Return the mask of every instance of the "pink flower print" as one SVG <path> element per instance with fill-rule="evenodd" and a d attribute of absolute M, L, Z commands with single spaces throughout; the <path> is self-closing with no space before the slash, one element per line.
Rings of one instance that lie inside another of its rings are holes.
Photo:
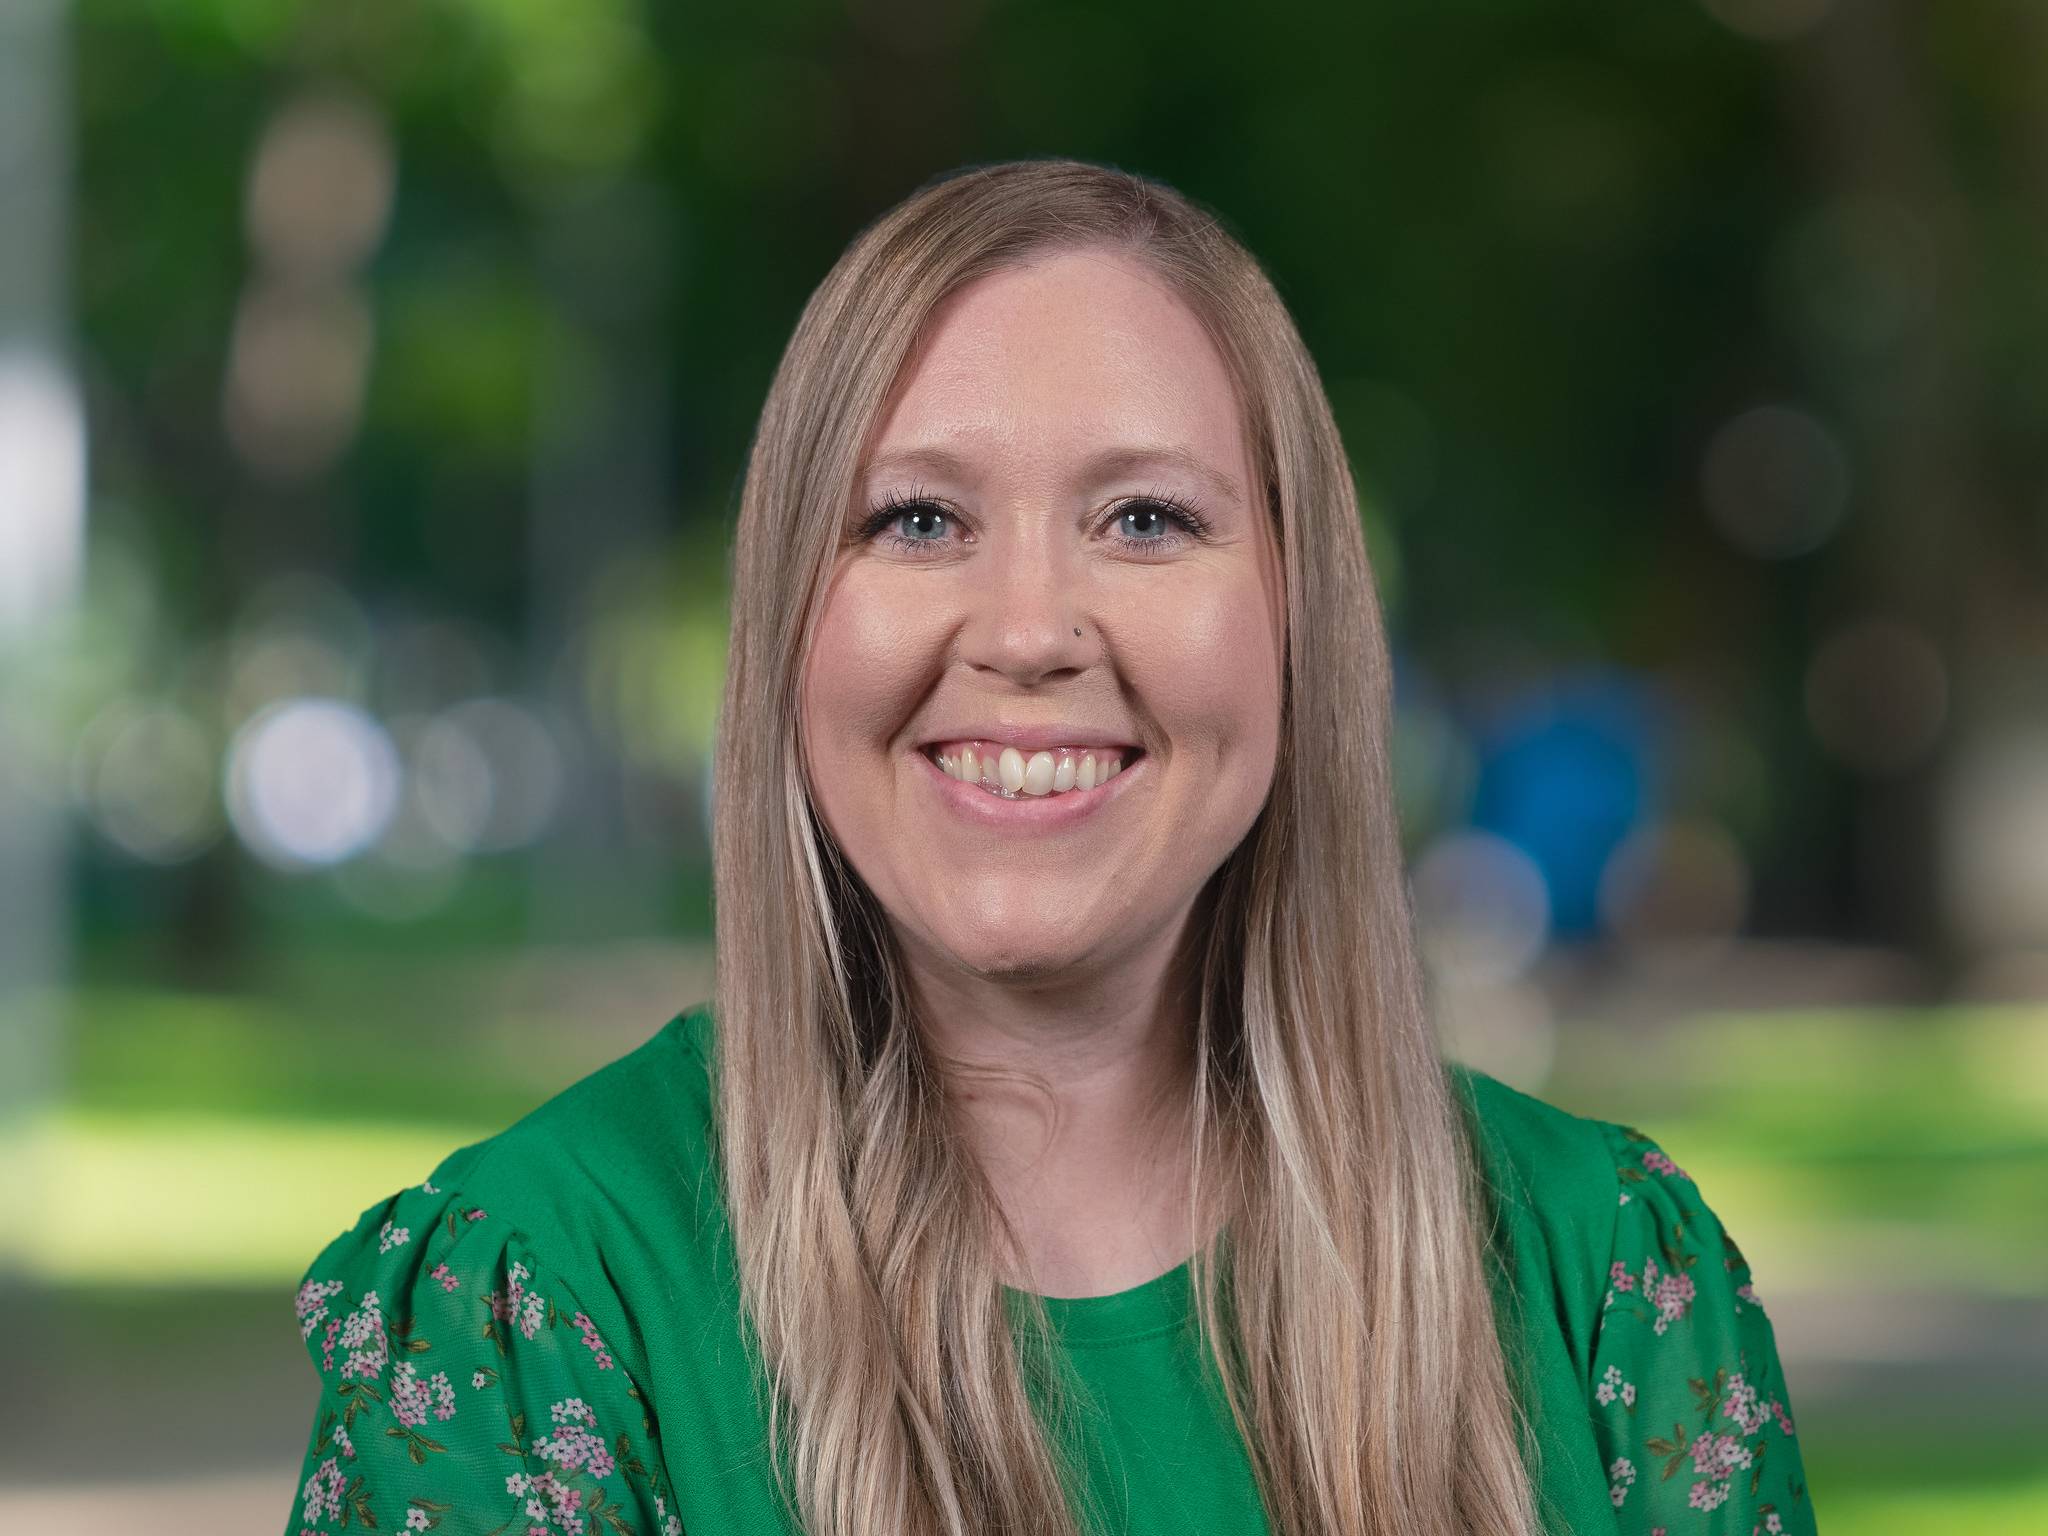
<path fill-rule="evenodd" d="M 1610 1404 L 1623 1395 L 1624 1388 L 1627 1388 L 1627 1395 L 1632 1401 L 1633 1389 L 1626 1384 L 1618 1367 L 1609 1365 L 1595 1391 L 1595 1400 L 1602 1405 Z"/>
<path fill-rule="evenodd" d="M 445 1262 L 437 1264 L 429 1276 L 440 1283 L 444 1291 L 451 1293 L 458 1288 L 460 1281 L 450 1270 Z"/>
<path fill-rule="evenodd" d="M 342 1507 L 341 1501 L 344 1479 L 335 1458 L 329 1457 L 323 1461 L 306 1483 L 302 1492 L 302 1519 L 309 1522 L 340 1518 Z"/>
<path fill-rule="evenodd" d="M 389 1356 L 389 1345 L 377 1292 L 372 1290 L 364 1293 L 360 1304 L 343 1326 L 339 1341 L 351 1351 L 342 1367 L 341 1375 L 345 1379 L 357 1376 L 373 1382 L 381 1375 Z"/>
<path fill-rule="evenodd" d="M 1702 1477 L 1730 1477 L 1755 1460 L 1755 1452 L 1734 1436 L 1721 1436 L 1709 1430 L 1702 1430 L 1692 1443 L 1692 1470 Z"/>
<path fill-rule="evenodd" d="M 392 1220 L 387 1219 L 380 1228 L 378 1250 L 380 1254 L 387 1253 L 393 1249 L 408 1242 L 410 1238 L 409 1228 L 395 1227 Z"/>
<path fill-rule="evenodd" d="M 615 1463 L 601 1436 L 595 1433 L 596 1415 L 581 1398 L 571 1398 L 552 1405 L 551 1413 L 555 1426 L 553 1434 L 534 1441 L 532 1450 L 571 1474 L 587 1466 L 594 1477 L 603 1478 L 613 1471 Z"/>
<path fill-rule="evenodd" d="M 1682 1319 L 1695 1298 L 1695 1286 L 1690 1276 L 1675 1273 L 1666 1275 L 1657 1285 L 1653 1299 L 1658 1307 L 1660 1315 L 1653 1327 L 1655 1334 L 1662 1335 L 1672 1321 Z"/>
<path fill-rule="evenodd" d="M 531 1487 L 553 1506 L 553 1517 L 569 1536 L 582 1536 L 586 1526 L 580 1511 L 580 1499 L 575 1489 L 563 1483 L 551 1473 L 543 1473 L 532 1480 Z M 546 1512 L 539 1508 L 537 1499 L 527 1504 L 528 1514 L 537 1520 L 546 1519 Z M 535 1527 L 546 1536 L 545 1526 Z"/>
<path fill-rule="evenodd" d="M 1622 1190 L 1619 1194 L 1618 1206 L 1624 1206 L 1631 1202 L 1631 1197 L 1626 1190 Z"/>
<path fill-rule="evenodd" d="M 1636 1385 L 1625 1381 L 1618 1366 L 1609 1365 L 1595 1391 L 1595 1398 L 1602 1406 L 1618 1399 L 1627 1407 L 1632 1408 L 1636 1395 Z"/>
<path fill-rule="evenodd" d="M 1634 1278 L 1625 1263 L 1620 1260 L 1614 1260 L 1610 1268 L 1610 1281 L 1616 1291 L 1626 1293 L 1633 1290 L 1635 1283 Z"/>
<path fill-rule="evenodd" d="M 343 1281 L 337 1280 L 320 1282 L 308 1280 L 299 1287 L 295 1301 L 295 1311 L 300 1323 L 302 1340 L 308 1338 L 315 1327 L 329 1316 L 328 1299 L 343 1290 Z"/>
<path fill-rule="evenodd" d="M 616 1362 L 605 1347 L 593 1323 L 585 1313 L 579 1310 L 573 1317 L 574 1324 L 582 1335 L 583 1343 L 594 1353 L 598 1370 L 611 1370 Z"/>
<path fill-rule="evenodd" d="M 451 1418 L 455 1412 L 454 1391 L 445 1371 L 437 1372 L 428 1380 L 422 1383 L 412 1362 L 401 1362 L 393 1371 L 390 1386 L 392 1411 L 402 1425 L 415 1428 L 423 1423 L 429 1411 L 439 1420 Z"/>
<path fill-rule="evenodd" d="M 423 1193 L 432 1195 L 443 1192 L 435 1186 L 430 1177 L 419 1186 Z"/>
<path fill-rule="evenodd" d="M 520 1315 L 524 1309 L 522 1305 L 526 1299 L 526 1279 L 533 1272 L 516 1260 L 512 1260 L 512 1268 L 506 1272 L 506 1287 L 501 1295 L 497 1289 L 483 1299 L 500 1323 L 519 1323 L 528 1338 L 532 1337 L 532 1329 L 526 1329 Z"/>
<path fill-rule="evenodd" d="M 322 1348 L 322 1365 L 323 1371 L 331 1372 L 334 1368 L 333 1350 L 337 1335 L 341 1327 L 341 1318 L 329 1318 L 324 1332 Z"/>
<path fill-rule="evenodd" d="M 1643 1166 L 1668 1177 L 1684 1178 L 1689 1180 L 1689 1176 L 1662 1151 L 1654 1148 L 1644 1153 L 1641 1161 Z"/>
<path fill-rule="evenodd" d="M 1753 1282 L 1746 1282 L 1736 1288 L 1736 1295 L 1761 1311 L 1763 1307 L 1760 1297 L 1756 1291 Z M 1729 1268 L 1733 1268 L 1734 1260 L 1729 1260 Z"/>
<path fill-rule="evenodd" d="M 406 1521 L 406 1530 L 411 1531 L 425 1531 L 431 1527 L 431 1519 L 425 1510 L 415 1506 L 408 1510 Z"/>
<path fill-rule="evenodd" d="M 419 1380 L 415 1366 L 408 1361 L 397 1364 L 392 1374 L 390 1384 L 390 1407 L 402 1426 L 417 1427 L 425 1421 L 428 1409 L 427 1389 Z"/>
<path fill-rule="evenodd" d="M 1788 1436 L 1794 1435 L 1795 1431 L 1787 1409 L 1774 1395 L 1769 1401 L 1769 1408 L 1776 1418 L 1783 1433 Z"/>
<path fill-rule="evenodd" d="M 1699 1481 L 1692 1485 L 1689 1498 L 1689 1507 L 1704 1510 L 1713 1510 L 1729 1497 L 1730 1487 L 1726 1482 L 1714 1483 Z"/>
<path fill-rule="evenodd" d="M 464 1214 L 464 1220 L 468 1222 L 475 1222 L 486 1218 L 487 1212 L 481 1207 L 468 1209 Z"/>
<path fill-rule="evenodd" d="M 1738 1372 L 1729 1379 L 1723 1410 L 1725 1415 L 1734 1419 L 1746 1435 L 1755 1433 L 1764 1426 L 1769 1417 L 1767 1409 L 1759 1402 L 1756 1390 L 1748 1384 L 1744 1375 Z"/>
<path fill-rule="evenodd" d="M 472 1374 L 472 1389 L 481 1389 L 487 1385 L 488 1379 L 485 1370 L 479 1369 Z"/>
<path fill-rule="evenodd" d="M 523 1336 L 529 1340 L 533 1338 L 546 1317 L 546 1304 L 544 1298 L 527 1290 L 525 1283 L 531 1273 L 522 1262 L 514 1261 L 508 1273 L 508 1282 L 503 1296 L 494 1289 L 486 1298 L 495 1319 L 516 1324 Z"/>
<path fill-rule="evenodd" d="M 1611 1502 L 1616 1509 L 1621 1507 L 1629 1490 L 1636 1478 L 1636 1468 L 1627 1457 L 1615 1459 L 1608 1469 Z"/>
<path fill-rule="evenodd" d="M 349 1459 L 355 1459 L 357 1454 L 345 1425 L 337 1421 L 332 1432 L 334 1442 Z"/>

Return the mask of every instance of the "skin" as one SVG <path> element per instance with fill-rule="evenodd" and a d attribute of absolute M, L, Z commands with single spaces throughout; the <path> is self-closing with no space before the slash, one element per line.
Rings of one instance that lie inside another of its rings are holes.
<path fill-rule="evenodd" d="M 933 1045 L 948 1062 L 954 1109 L 1019 1243 L 1023 1265 L 1006 1282 L 1052 1296 L 1107 1295 L 1163 1274 L 1193 1251 L 1185 1198 L 1193 1008 L 1184 965 L 1190 922 L 1208 879 L 1253 825 L 1273 783 L 1281 712 L 1285 590 L 1267 514 L 1255 503 L 1242 415 L 1226 366 L 1193 312 L 1148 268 L 1122 252 L 1066 249 L 966 285 L 939 308 L 871 434 L 848 526 L 895 497 L 926 496 L 938 507 L 900 513 L 869 541 L 850 531 L 830 578 L 801 701 L 810 782 L 826 827 L 888 915 Z M 943 727 L 990 718 L 1007 724 L 1096 726 L 1145 749 L 1144 774 L 1077 828 L 1028 838 L 980 829 L 946 805 L 917 748 Z M 1192 536 L 1139 497 L 1163 494 L 1194 504 L 1210 529 Z M 1106 452 L 1175 449 L 1185 461 L 1109 465 Z"/>

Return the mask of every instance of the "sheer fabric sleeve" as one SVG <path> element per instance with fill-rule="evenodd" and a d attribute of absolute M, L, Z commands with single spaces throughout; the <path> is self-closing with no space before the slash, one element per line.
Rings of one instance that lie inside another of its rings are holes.
<path fill-rule="evenodd" d="M 508 1223 L 429 1181 L 382 1201 L 316 1259 L 298 1289 L 296 1306 L 302 1338 L 319 1376 L 319 1394 L 287 1536 L 345 1531 L 442 1532 L 446 1536 L 683 1536 L 644 1399 L 566 1286 Z"/>
<path fill-rule="evenodd" d="M 1601 1122 L 1617 1170 L 1617 1219 L 1603 1307 L 1595 1334 L 1589 1400 L 1619 1532 L 1631 1536 L 1684 1536 L 1688 1533 L 1754 1533 L 1758 1536 L 1814 1536 L 1815 1522 L 1775 1336 L 1742 1253 L 1692 1181 L 1653 1140 L 1631 1127 Z"/>

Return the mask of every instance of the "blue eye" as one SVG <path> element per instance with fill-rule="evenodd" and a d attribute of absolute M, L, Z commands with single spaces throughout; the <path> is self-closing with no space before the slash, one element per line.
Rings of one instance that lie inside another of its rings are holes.
<path fill-rule="evenodd" d="M 914 502 L 901 507 L 885 509 L 891 513 L 889 522 L 901 524 L 914 519 L 943 519 L 951 516 L 945 510 L 929 502 Z M 941 542 L 940 538 L 928 538 L 913 536 L 904 541 L 914 543 Z"/>
<path fill-rule="evenodd" d="M 1111 522 L 1120 526 L 1135 518 L 1148 531 L 1138 534 L 1118 532 L 1112 541 L 1128 550 L 1153 553 L 1208 539 L 1209 527 L 1202 515 L 1191 505 L 1169 495 L 1153 494 L 1125 499 L 1113 512 Z M 892 498 L 866 515 L 857 532 L 858 542 L 879 541 L 893 549 L 906 552 L 936 548 L 946 543 L 946 523 L 956 515 L 922 493 Z"/>
<path fill-rule="evenodd" d="M 1169 520 L 1182 521 L 1182 527 L 1186 526 L 1185 521 L 1178 518 L 1175 509 L 1155 501 L 1142 500 L 1126 504 L 1118 515 L 1119 522 L 1132 518 L 1151 518 L 1162 531 L 1166 531 Z M 1160 542 L 1156 539 L 1145 538 L 1136 542 Z"/>

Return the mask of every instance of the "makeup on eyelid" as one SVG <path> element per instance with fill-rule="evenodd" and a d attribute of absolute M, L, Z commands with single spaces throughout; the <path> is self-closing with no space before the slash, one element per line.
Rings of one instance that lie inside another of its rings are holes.
<path fill-rule="evenodd" d="M 1106 513 L 1111 523 L 1136 513 L 1157 513 L 1180 530 L 1174 536 L 1154 539 L 1119 536 L 1114 541 L 1128 548 L 1164 551 L 1180 549 L 1211 538 L 1210 524 L 1195 502 L 1161 490 L 1119 499 Z M 898 520 L 915 512 L 928 512 L 957 520 L 958 512 L 934 497 L 920 491 L 888 498 L 862 516 L 852 529 L 852 543 L 872 542 Z M 886 542 L 893 548 L 902 549 L 943 545 L 944 539 L 908 539 L 892 532 Z"/>

